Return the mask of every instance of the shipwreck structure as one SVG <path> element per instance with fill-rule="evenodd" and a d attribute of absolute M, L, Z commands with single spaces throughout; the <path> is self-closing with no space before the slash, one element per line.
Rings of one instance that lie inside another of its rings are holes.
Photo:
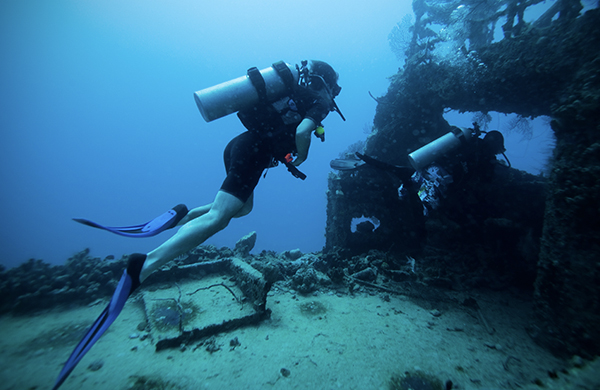
<path fill-rule="evenodd" d="M 393 76 L 387 93 L 379 99 L 373 129 L 365 144 L 364 154 L 393 165 L 408 165 L 407 154 L 451 130 L 443 115 L 447 109 L 474 113 L 483 129 L 487 127 L 486 114 L 492 111 L 515 114 L 522 118 L 548 116 L 556 139 L 548 177 L 536 176 L 506 167 L 499 167 L 492 181 L 483 182 L 475 178 L 455 184 L 439 211 L 425 218 L 414 211 L 414 204 L 398 195 L 401 179 L 388 172 L 366 165 L 355 170 L 331 173 L 329 180 L 325 253 L 346 251 L 349 256 L 374 249 L 396 253 L 399 260 L 412 255 L 440 283 L 482 285 L 501 288 L 513 285 L 531 289 L 534 295 L 535 315 L 530 335 L 558 354 L 600 354 L 600 167 L 600 10 L 596 8 L 584 10 L 580 0 L 557 0 L 532 21 L 526 22 L 528 13 L 539 4 L 539 0 L 493 0 L 439 1 L 413 0 L 414 19 L 400 24 L 389 37 L 397 54 L 405 55 L 405 65 Z"/>

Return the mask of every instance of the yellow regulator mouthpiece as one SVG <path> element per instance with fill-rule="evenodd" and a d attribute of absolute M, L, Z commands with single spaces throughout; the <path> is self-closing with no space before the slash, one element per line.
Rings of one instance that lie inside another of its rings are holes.
<path fill-rule="evenodd" d="M 315 134 L 318 136 L 320 136 L 324 134 L 325 132 L 324 128 L 322 127 L 324 126 L 318 126 L 315 131 Z"/>

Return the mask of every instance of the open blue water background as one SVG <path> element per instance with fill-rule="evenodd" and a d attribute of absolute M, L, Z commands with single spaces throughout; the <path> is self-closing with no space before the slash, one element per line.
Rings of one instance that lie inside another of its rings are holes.
<path fill-rule="evenodd" d="M 368 2 L 332 0 L 278 1 L 151 1 L 131 0 L 51 1 L 5 0 L 0 4 L 0 186 L 0 264 L 11 267 L 34 257 L 58 264 L 85 247 L 98 257 L 149 251 L 167 238 L 173 231 L 149 239 L 133 239 L 116 236 L 71 222 L 75 216 L 111 225 L 125 225 L 144 222 L 182 202 L 192 207 L 211 202 L 224 177 L 222 151 L 229 140 L 244 130 L 234 115 L 206 124 L 196 107 L 192 92 L 243 75 L 250 66 L 264 68 L 279 60 L 295 64 L 306 58 L 328 61 L 339 73 L 342 92 L 337 101 L 348 122 L 344 122 L 333 112 L 325 121 L 326 143 L 314 139 L 308 161 L 300 169 L 309 176 L 305 182 L 295 179 L 283 168 L 271 169 L 255 190 L 255 210 L 206 242 L 231 248 L 240 237 L 254 230 L 259 234 L 255 252 L 265 249 L 279 251 L 298 248 L 305 252 L 321 250 L 324 245 L 328 164 L 351 144 L 366 137 L 365 128 L 370 129 L 376 105 L 367 92 L 379 97 L 387 91 L 388 79 L 402 65 L 389 48 L 388 33 L 411 10 L 409 1 L 373 0 Z M 530 140 L 519 134 L 507 134 L 507 154 L 514 166 L 538 174 L 550 149 L 547 124 L 539 121 Z M 470 118 L 449 116 L 455 125 L 468 125 Z M 504 115 L 496 116 L 491 126 L 503 130 Z"/>

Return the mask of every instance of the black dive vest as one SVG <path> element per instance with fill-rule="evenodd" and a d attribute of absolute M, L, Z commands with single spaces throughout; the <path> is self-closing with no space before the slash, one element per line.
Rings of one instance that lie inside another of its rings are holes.
<path fill-rule="evenodd" d="M 257 68 L 250 68 L 247 73 L 249 78 L 257 92 L 259 97 L 259 103 L 251 108 L 238 112 L 238 117 L 244 126 L 250 131 L 262 137 L 272 137 L 292 126 L 296 126 L 303 120 L 303 115 L 299 113 L 294 98 L 295 89 L 300 87 L 295 82 L 292 74 L 288 67 L 282 60 L 272 65 L 287 87 L 287 95 L 275 101 L 268 101 L 265 81 Z"/>
<path fill-rule="evenodd" d="M 272 103 L 261 103 L 249 109 L 238 112 L 237 116 L 247 130 L 263 137 L 273 137 L 292 128 L 294 129 L 303 120 L 303 115 L 299 112 L 292 93 Z"/>

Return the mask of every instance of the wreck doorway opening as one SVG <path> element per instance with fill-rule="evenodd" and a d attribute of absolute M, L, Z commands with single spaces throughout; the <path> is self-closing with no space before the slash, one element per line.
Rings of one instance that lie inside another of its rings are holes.
<path fill-rule="evenodd" d="M 361 217 L 356 217 L 352 219 L 350 229 L 352 233 L 354 233 L 363 229 L 365 230 L 369 230 L 373 232 L 377 230 L 381 223 L 379 219 L 373 216 L 369 217 L 366 217 L 362 214 Z"/>

